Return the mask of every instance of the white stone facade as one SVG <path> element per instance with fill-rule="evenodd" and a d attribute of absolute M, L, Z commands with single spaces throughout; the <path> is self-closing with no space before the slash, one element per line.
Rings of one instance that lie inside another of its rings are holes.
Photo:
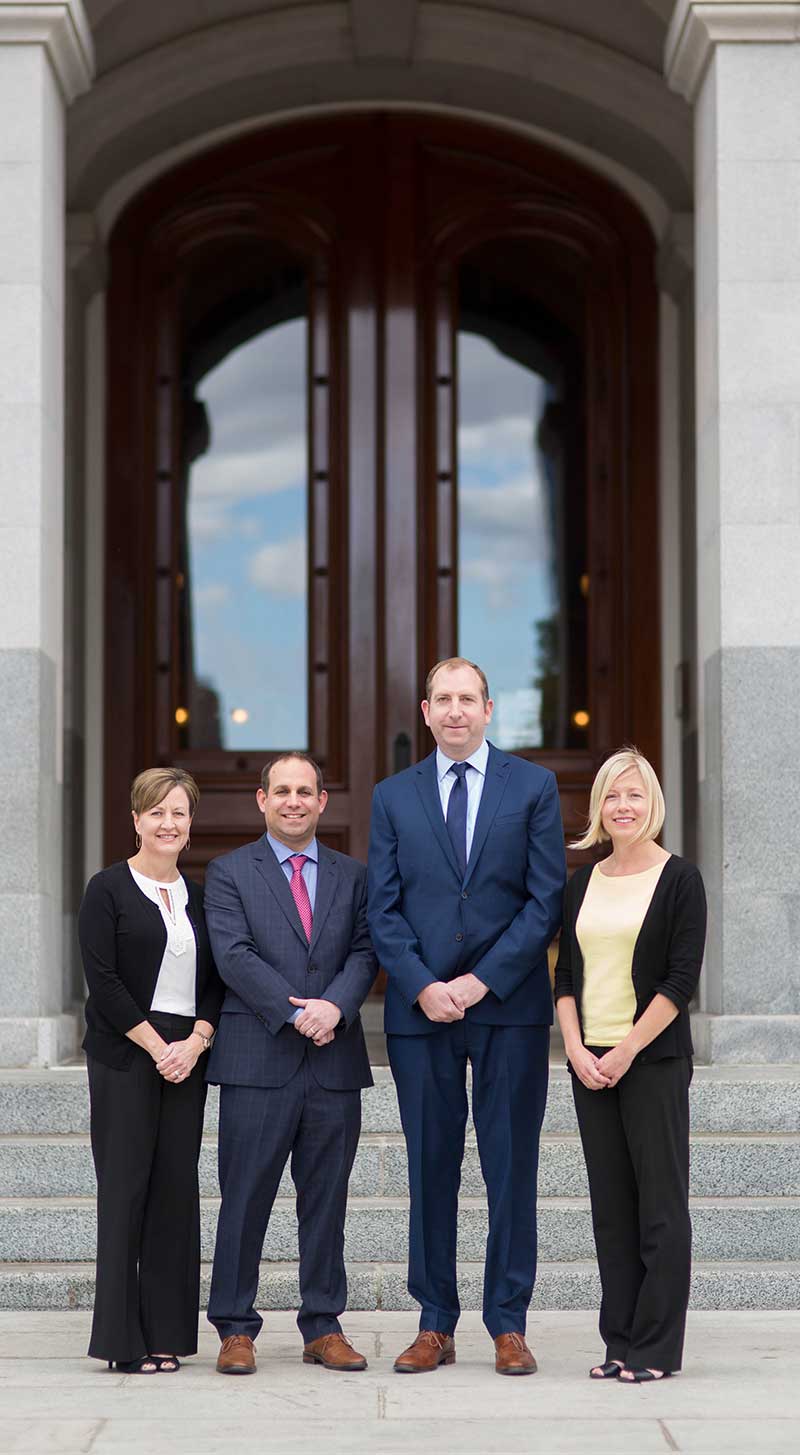
<path fill-rule="evenodd" d="M 44 1065 L 68 1054 L 75 1044 L 80 977 L 75 955 L 74 915 L 82 883 L 100 865 L 103 734 L 104 273 L 106 240 L 120 210 L 151 178 L 224 138 L 305 114 L 371 106 L 445 110 L 519 131 L 603 173 L 636 202 L 660 241 L 661 353 L 662 700 L 668 847 L 697 855 L 709 885 L 712 917 L 697 1048 L 710 1060 L 800 1061 L 800 789 L 794 746 L 800 698 L 800 5 L 685 0 L 519 0 L 461 4 L 454 0 L 204 0 L 70 0 L 48 5 L 0 2 L 0 1065 Z"/>

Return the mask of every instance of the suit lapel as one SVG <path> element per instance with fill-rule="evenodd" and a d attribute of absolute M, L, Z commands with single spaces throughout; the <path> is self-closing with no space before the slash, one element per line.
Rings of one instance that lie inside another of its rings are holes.
<path fill-rule="evenodd" d="M 256 866 L 283 913 L 307 951 L 308 942 L 285 874 L 265 836 L 256 844 L 255 857 Z"/>
<path fill-rule="evenodd" d="M 312 934 L 309 949 L 309 953 L 315 948 L 334 898 L 339 876 L 339 870 L 333 855 L 319 843 L 318 845 L 317 883 L 313 916 Z"/>
<path fill-rule="evenodd" d="M 436 838 L 454 872 L 460 881 L 461 877 L 452 844 L 446 826 L 442 808 L 436 769 L 436 751 L 416 766 L 416 785 L 427 817 Z"/>
<path fill-rule="evenodd" d="M 468 861 L 464 884 L 467 884 L 477 863 L 492 823 L 499 808 L 510 774 L 511 760 L 490 745 L 485 779 Z"/>

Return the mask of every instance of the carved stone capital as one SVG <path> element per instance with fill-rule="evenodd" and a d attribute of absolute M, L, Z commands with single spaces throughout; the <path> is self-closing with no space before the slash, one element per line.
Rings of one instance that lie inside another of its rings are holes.
<path fill-rule="evenodd" d="M 87 304 L 95 293 L 105 288 L 107 277 L 107 254 L 98 235 L 94 219 L 90 213 L 78 212 L 68 212 L 66 218 L 66 259 L 67 271 L 77 288 L 82 302 Z"/>
<path fill-rule="evenodd" d="M 659 289 L 669 295 L 676 303 L 680 301 L 692 276 L 694 268 L 694 213 L 674 213 L 671 218 L 657 254 L 657 277 Z"/>
<path fill-rule="evenodd" d="M 82 0 L 64 0 L 60 3 L 39 4 L 31 0 L 15 0 L 14 4 L 0 0 L 0 45 L 40 45 L 45 48 L 62 91 L 66 106 L 90 88 L 94 73 L 94 51 L 92 35 Z"/>
<path fill-rule="evenodd" d="M 800 37 L 800 3 L 760 3 L 756 0 L 691 0 L 677 0 L 666 39 L 664 69 L 669 86 L 693 105 L 715 46 L 724 43 L 777 43 L 796 42 Z"/>

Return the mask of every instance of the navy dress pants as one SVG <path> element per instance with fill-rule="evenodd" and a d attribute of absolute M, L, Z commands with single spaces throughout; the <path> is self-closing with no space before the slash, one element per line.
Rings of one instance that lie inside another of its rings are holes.
<path fill-rule="evenodd" d="M 346 1305 L 347 1287 L 343 1253 L 347 1187 L 360 1133 L 361 1105 L 359 1090 L 330 1091 L 318 1085 L 306 1059 L 283 1087 L 267 1088 L 223 1084 L 220 1088 L 219 1171 L 222 1200 L 218 1223 L 208 1317 L 222 1339 L 237 1333 L 256 1339 L 264 1322 L 255 1307 L 262 1250 L 272 1207 L 287 1159 L 291 1156 L 291 1173 L 296 1188 L 301 1306 L 297 1321 L 305 1344 L 340 1329 L 339 1316 Z"/>
<path fill-rule="evenodd" d="M 472 1066 L 472 1108 L 482 1172 L 488 1195 L 489 1223 L 484 1279 L 483 1318 L 490 1336 L 525 1331 L 527 1311 L 535 1282 L 537 1251 L 536 1207 L 539 1141 L 547 1094 L 549 1037 L 548 1026 L 507 1027 L 478 1024 L 467 1017 L 422 1036 L 388 1036 L 389 1060 L 396 1084 L 408 1155 L 410 1192 L 409 1293 L 421 1305 L 420 1328 L 453 1334 L 460 1313 L 456 1269 L 458 1201 L 467 1117 L 467 1062 Z"/>
<path fill-rule="evenodd" d="M 691 1228 L 689 1209 L 689 1088 L 693 1065 L 687 1057 L 672 1057 L 647 1063 L 635 1062 L 615 1087 L 591 1092 L 572 1074 L 573 1091 L 589 1181 L 594 1232 L 602 1289 L 600 1332 L 606 1346 L 606 1359 L 620 1359 L 631 1367 L 680 1370 L 690 1286 Z M 591 1048 L 600 1056 L 605 1048 Z"/>

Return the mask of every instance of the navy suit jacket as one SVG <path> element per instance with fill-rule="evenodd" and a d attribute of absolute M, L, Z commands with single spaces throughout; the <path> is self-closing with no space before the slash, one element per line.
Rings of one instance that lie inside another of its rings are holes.
<path fill-rule="evenodd" d="M 559 799 L 554 774 L 535 764 L 490 747 L 487 769 L 466 873 L 462 881 L 445 823 L 438 788 L 435 752 L 418 764 L 378 784 L 374 792 L 369 860 L 369 924 L 375 951 L 388 976 L 385 1009 L 386 1033 L 405 1035 L 430 1033 L 440 1029 L 415 1003 L 421 989 L 436 980 L 446 981 L 471 971 L 489 987 L 489 993 L 466 1014 L 480 1024 L 505 1025 L 551 1024 L 554 1017 L 546 951 L 560 923 L 566 869 Z"/>
<path fill-rule="evenodd" d="M 316 1082 L 330 1090 L 355 1089 L 373 1084 L 359 1012 L 378 969 L 366 920 L 366 868 L 355 860 L 320 844 L 311 942 L 307 941 L 287 879 L 264 833 L 259 840 L 212 861 L 207 867 L 205 889 L 206 924 L 222 981 L 227 987 L 218 1029 L 210 1054 L 207 1075 L 208 1082 L 269 1087 L 284 1086 L 307 1054 Z M 286 1022 L 293 1009 L 289 996 L 327 998 L 339 1006 L 343 1018 L 330 1044 L 319 1048 Z"/>

